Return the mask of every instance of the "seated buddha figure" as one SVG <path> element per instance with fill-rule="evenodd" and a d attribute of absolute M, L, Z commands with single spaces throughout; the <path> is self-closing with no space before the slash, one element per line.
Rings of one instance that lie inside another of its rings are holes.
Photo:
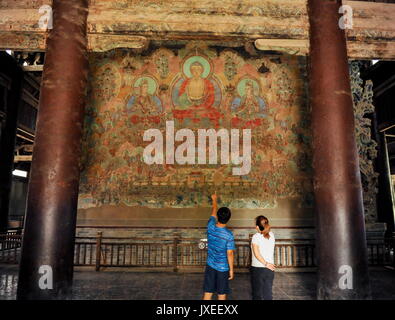
<path fill-rule="evenodd" d="M 178 93 L 178 105 L 185 108 L 185 107 L 206 108 L 206 109 L 211 108 L 214 103 L 215 98 L 214 95 L 214 87 L 210 80 L 203 78 L 202 76 L 204 69 L 202 64 L 196 61 L 190 65 L 191 77 L 185 80 L 182 84 Z"/>

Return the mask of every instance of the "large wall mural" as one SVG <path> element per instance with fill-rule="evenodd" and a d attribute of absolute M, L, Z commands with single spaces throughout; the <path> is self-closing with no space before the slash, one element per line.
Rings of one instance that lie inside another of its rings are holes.
<path fill-rule="evenodd" d="M 215 47 L 207 47 L 201 43 L 193 42 L 182 48 L 158 48 L 139 55 L 123 50 L 92 54 L 90 58 L 90 86 L 85 122 L 79 208 L 99 207 L 103 204 L 158 207 L 185 207 L 208 206 L 211 193 L 216 190 L 220 193 L 223 204 L 241 208 L 275 208 L 279 198 L 300 198 L 300 206 L 312 207 L 312 181 L 309 113 L 306 93 L 305 62 L 303 58 L 288 56 L 249 56 L 244 52 Z M 232 175 L 232 164 L 172 164 L 166 163 L 149 165 L 143 161 L 144 148 L 150 143 L 143 141 L 144 131 L 153 128 L 159 129 L 165 135 L 167 121 L 173 121 L 176 130 L 186 128 L 196 131 L 200 129 L 251 129 L 251 170 L 246 175 Z"/>

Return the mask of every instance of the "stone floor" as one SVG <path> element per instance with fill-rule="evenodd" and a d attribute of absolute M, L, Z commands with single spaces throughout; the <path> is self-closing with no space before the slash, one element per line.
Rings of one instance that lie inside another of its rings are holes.
<path fill-rule="evenodd" d="M 74 280 L 73 299 L 106 300 L 115 299 L 148 300 L 197 300 L 201 298 L 202 293 L 203 273 L 179 273 L 129 272 L 119 271 L 113 272 L 75 271 Z M 275 276 L 273 291 L 274 299 L 283 300 L 310 300 L 315 299 L 316 274 L 304 272 L 299 273 L 277 272 Z M 371 279 L 373 299 L 386 299 L 395 300 L 395 271 L 382 268 L 371 270 L 370 275 Z M 18 274 L 16 266 L 0 265 L 0 300 L 11 300 L 15 298 Z M 232 292 L 228 298 L 235 300 L 251 300 L 249 276 L 247 273 L 237 274 L 231 285 Z"/>

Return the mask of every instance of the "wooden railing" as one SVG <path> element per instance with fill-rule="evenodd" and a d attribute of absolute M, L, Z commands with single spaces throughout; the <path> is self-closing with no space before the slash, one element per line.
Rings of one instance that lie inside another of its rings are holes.
<path fill-rule="evenodd" d="M 171 238 L 137 238 L 103 237 L 100 232 L 97 237 L 76 238 L 76 245 L 75 265 L 81 266 L 86 265 L 95 266 L 97 271 L 102 267 L 118 267 L 171 268 L 175 271 L 184 268 L 202 267 L 206 264 L 207 250 L 199 248 L 200 239 L 192 238 L 182 238 L 178 236 Z M 274 259 L 278 268 L 316 268 L 316 258 L 314 240 L 310 239 L 276 239 Z M 368 243 L 369 265 L 393 265 L 393 247 L 381 239 L 371 239 Z M 235 264 L 235 269 L 245 269 L 250 266 L 251 258 L 250 239 L 236 239 Z"/>
<path fill-rule="evenodd" d="M 21 234 L 17 234 L 17 232 L 8 232 L 5 234 L 0 234 L 0 263 L 8 263 L 15 264 L 19 262 L 19 259 L 22 241 L 22 236 Z"/>
<path fill-rule="evenodd" d="M 369 265 L 373 266 L 390 265 L 395 267 L 395 238 L 391 238 L 383 239 L 377 238 L 375 239 L 370 239 L 367 245 L 367 249 Z"/>
<path fill-rule="evenodd" d="M 77 237 L 75 245 L 75 259 L 74 261 L 76 266 L 95 266 L 97 271 L 102 267 L 138 267 L 153 268 L 157 267 L 170 268 L 176 271 L 180 268 L 186 268 L 201 267 L 206 264 L 207 250 L 199 248 L 200 239 L 194 238 L 181 238 L 177 236 L 173 238 L 132 238 L 110 237 L 103 238 L 100 233 L 97 237 Z M 300 267 L 315 267 L 314 252 L 314 244 L 309 240 L 296 240 L 276 239 L 275 262 L 279 268 Z M 250 267 L 251 258 L 250 240 L 246 239 L 236 239 L 235 262 L 235 268 L 241 269 Z"/>
<path fill-rule="evenodd" d="M 190 238 L 182 238 L 178 236 L 171 238 L 138 238 L 104 237 L 100 231 L 96 237 L 76 237 L 74 261 L 75 266 L 92 266 L 98 271 L 102 268 L 111 267 L 171 268 L 173 271 L 204 266 L 207 258 L 207 249 L 198 247 L 202 239 Z M 274 256 L 277 267 L 281 269 L 290 268 L 316 268 L 316 258 L 314 240 L 310 239 L 276 239 L 275 252 Z M 377 266 L 388 265 L 394 265 L 393 242 L 380 239 L 370 239 L 368 243 L 368 254 L 369 264 Z M 22 236 L 17 234 L 2 234 L 0 238 L 0 263 L 18 263 L 21 249 Z M 250 239 L 236 239 L 235 264 L 235 269 L 246 269 L 250 266 L 251 258 Z"/>

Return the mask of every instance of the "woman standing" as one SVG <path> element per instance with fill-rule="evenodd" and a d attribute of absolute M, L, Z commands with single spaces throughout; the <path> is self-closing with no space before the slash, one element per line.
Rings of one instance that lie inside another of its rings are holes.
<path fill-rule="evenodd" d="M 258 216 L 256 219 L 256 225 L 257 233 L 252 238 L 251 248 L 252 252 L 251 277 L 252 295 L 253 300 L 272 300 L 272 288 L 274 277 L 274 272 L 275 268 L 274 261 L 274 252 L 275 240 L 274 235 L 270 230 L 269 220 L 264 216 Z"/>

